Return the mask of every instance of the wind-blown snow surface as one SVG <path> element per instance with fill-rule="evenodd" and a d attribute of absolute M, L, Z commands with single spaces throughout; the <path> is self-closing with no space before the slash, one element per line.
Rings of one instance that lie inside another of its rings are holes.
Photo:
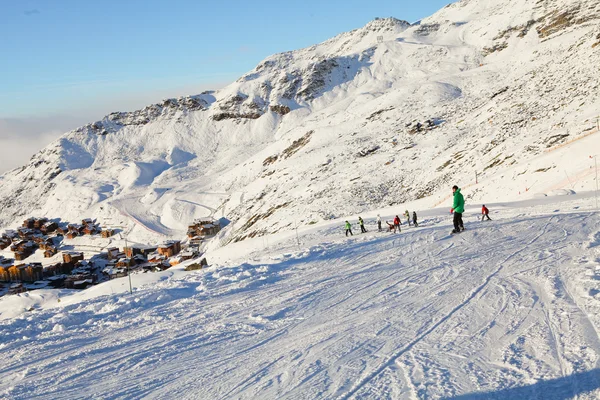
<path fill-rule="evenodd" d="M 591 157 L 598 147 L 597 119 L 600 106 L 598 67 L 600 63 L 599 0 L 534 1 L 518 0 L 460 0 L 415 25 L 395 19 L 381 19 L 308 48 L 274 55 L 224 89 L 184 98 L 167 100 L 130 113 L 117 113 L 68 133 L 32 158 L 30 164 L 0 176 L 0 225 L 11 228 L 24 217 L 39 215 L 72 220 L 93 216 L 114 225 L 126 225 L 132 240 L 141 242 L 184 235 L 188 223 L 195 217 L 211 215 L 235 222 L 224 241 L 235 241 L 342 216 L 427 197 L 428 208 L 443 200 L 452 184 L 466 186 L 474 183 L 476 172 L 480 183 L 470 199 L 486 201 L 516 199 L 528 188 L 545 194 L 554 189 L 592 190 L 595 186 Z M 437 128 L 414 133 L 412 126 L 430 119 Z M 586 140 L 578 154 L 553 150 L 568 150 Z"/>
<path fill-rule="evenodd" d="M 208 254 L 213 266 L 197 272 L 167 271 L 161 275 L 134 275 L 135 292 L 129 296 L 123 278 L 96 287 L 97 293 L 78 292 L 73 298 L 61 292 L 62 302 L 50 299 L 18 317 L 0 320 L 0 396 L 11 399 L 100 398 L 281 399 L 285 398 L 378 399 L 498 398 L 525 399 L 596 399 L 600 394 L 600 338 L 600 215 L 589 210 L 594 200 L 588 196 L 555 196 L 528 202 L 491 205 L 493 222 L 479 222 L 476 208 L 465 211 L 466 232 L 451 237 L 447 210 L 424 211 L 420 228 L 404 227 L 401 234 L 376 232 L 372 219 L 367 220 L 368 233 L 344 238 L 341 221 L 299 229 L 298 236 L 281 234 L 239 242 Z"/>

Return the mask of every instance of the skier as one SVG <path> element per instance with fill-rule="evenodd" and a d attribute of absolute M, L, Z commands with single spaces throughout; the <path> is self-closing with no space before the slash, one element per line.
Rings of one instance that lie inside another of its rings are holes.
<path fill-rule="evenodd" d="M 346 235 L 347 237 L 349 232 L 352 237 L 353 235 L 351 229 L 351 225 L 346 219 L 345 223 Z"/>
<path fill-rule="evenodd" d="M 392 224 L 387 221 L 386 222 L 386 223 L 388 226 L 389 233 L 390 232 L 394 231 L 392 232 L 396 233 L 396 225 Z"/>
<path fill-rule="evenodd" d="M 398 215 L 396 215 L 393 221 L 395 228 L 397 228 L 399 233 L 400 231 L 401 233 L 401 229 L 400 227 L 401 223 L 400 219 Z M 395 229 L 394 232 L 396 231 Z"/>
<path fill-rule="evenodd" d="M 416 228 L 417 226 L 418 228 L 417 217 L 416 211 L 413 211 L 413 224 Z"/>
<path fill-rule="evenodd" d="M 487 220 L 491 220 L 491 218 L 489 216 L 489 209 L 484 205 L 482 205 L 482 222 L 487 216 Z"/>
<path fill-rule="evenodd" d="M 459 187 L 455 185 L 452 187 L 453 193 L 453 205 L 451 211 L 454 215 L 453 221 L 454 228 L 451 233 L 458 233 L 465 230 L 464 225 L 462 219 L 462 214 L 464 211 L 464 198 Z"/>
<path fill-rule="evenodd" d="M 410 227 L 411 223 L 410 218 L 410 214 L 408 210 L 405 210 L 404 216 L 406 217 L 408 226 Z"/>
<path fill-rule="evenodd" d="M 380 232 L 382 231 L 382 227 L 381 218 L 379 214 L 377 214 L 377 219 L 378 231 Z"/>
<path fill-rule="evenodd" d="M 361 233 L 365 233 L 367 232 L 364 226 L 364 222 L 362 218 L 359 215 L 358 220 L 359 220 L 358 224 L 359 224 L 361 229 Z"/>

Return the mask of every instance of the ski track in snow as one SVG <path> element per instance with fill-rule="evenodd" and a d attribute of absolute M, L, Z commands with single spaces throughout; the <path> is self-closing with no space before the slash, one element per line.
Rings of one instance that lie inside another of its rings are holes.
<path fill-rule="evenodd" d="M 596 240 L 600 216 L 587 212 L 520 215 L 521 209 L 491 222 L 467 222 L 467 231 L 448 239 L 449 225 L 442 222 L 406 229 L 400 234 L 370 232 L 340 239 L 340 228 L 318 227 L 301 235 L 302 245 L 299 249 L 294 238 L 273 240 L 269 249 L 250 248 L 250 254 L 223 248 L 213 255 L 218 264 L 206 270 L 169 277 L 128 294 L 103 296 L 58 308 L 35 311 L 10 320 L 0 321 L 0 350 L 5 361 L 0 367 L 2 396 L 12 399 L 90 398 L 310 398 L 354 399 L 371 398 L 450 398 L 468 393 L 489 392 L 531 385 L 519 398 L 595 398 L 600 394 L 584 388 L 600 386 L 600 375 L 577 375 L 597 368 L 600 351 L 595 297 L 579 289 L 588 283 L 600 288 L 600 282 L 586 279 L 584 265 L 598 261 Z M 534 382 L 561 378 L 565 379 L 550 392 L 538 393 Z"/>

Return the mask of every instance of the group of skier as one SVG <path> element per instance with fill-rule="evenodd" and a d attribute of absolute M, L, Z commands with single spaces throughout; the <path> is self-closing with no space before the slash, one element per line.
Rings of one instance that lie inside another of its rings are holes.
<path fill-rule="evenodd" d="M 389 232 L 393 231 L 395 233 L 396 231 L 401 232 L 401 222 L 400 218 L 397 214 L 391 223 L 386 220 Z M 347 237 L 348 234 L 353 235 L 351 222 L 345 220 L 345 233 Z M 364 224 L 364 220 L 359 215 L 358 220 L 358 224 L 360 227 L 362 233 L 366 233 L 367 231 Z M 412 224 L 416 227 L 418 227 L 417 215 L 416 211 L 413 211 L 412 216 Z M 382 230 L 382 220 L 380 215 L 378 213 L 377 217 L 377 221 L 378 231 L 381 232 Z M 404 214 L 407 219 L 408 226 L 411 226 L 411 221 L 410 214 L 407 209 Z"/>
<path fill-rule="evenodd" d="M 462 215 L 464 211 L 464 198 L 459 187 L 455 184 L 452 189 L 453 195 L 453 200 L 452 207 L 450 211 L 453 215 L 453 221 L 454 229 L 452 230 L 452 234 L 458 233 L 465 230 L 464 224 L 462 219 Z M 386 221 L 389 232 L 401 232 L 401 222 L 400 218 L 397 214 L 393 219 L 393 223 Z M 484 205 L 482 205 L 482 222 L 486 217 L 488 221 L 492 219 L 489 216 L 489 209 Z M 353 235 L 350 222 L 346 220 L 345 222 L 346 236 Z M 363 219 L 359 215 L 358 220 L 358 224 L 361 229 L 361 233 L 365 233 L 368 231 L 365 228 Z M 406 218 L 408 226 L 411 226 L 411 213 L 406 209 L 403 215 Z M 413 211 L 412 216 L 412 222 L 413 226 L 418 227 L 417 215 L 416 211 Z M 379 214 L 377 216 L 377 221 L 378 231 L 382 232 L 382 220 Z"/>

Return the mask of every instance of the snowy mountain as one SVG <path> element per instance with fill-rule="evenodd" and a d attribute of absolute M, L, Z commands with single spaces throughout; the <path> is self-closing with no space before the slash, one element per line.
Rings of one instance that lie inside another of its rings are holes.
<path fill-rule="evenodd" d="M 450 5 L 416 25 L 392 18 L 374 20 L 365 26 L 305 49 L 273 55 L 223 90 L 162 102 L 131 113 L 118 112 L 68 133 L 35 155 L 28 165 L 0 176 L 0 224 L 8 228 L 31 214 L 72 220 L 92 216 L 105 223 L 126 225 L 132 240 L 145 241 L 166 236 L 180 238 L 193 218 L 210 214 L 233 222 L 218 241 L 222 244 L 388 206 L 422 199 L 421 207 L 436 206 L 448 198 L 448 187 L 455 183 L 467 187 L 479 181 L 466 192 L 468 202 L 521 198 L 529 191 L 546 194 L 557 189 L 585 190 L 594 188 L 588 141 L 595 141 L 600 100 L 597 66 L 600 60 L 600 1 L 465 0 Z M 578 143 L 582 148 L 577 157 L 565 158 Z"/>

